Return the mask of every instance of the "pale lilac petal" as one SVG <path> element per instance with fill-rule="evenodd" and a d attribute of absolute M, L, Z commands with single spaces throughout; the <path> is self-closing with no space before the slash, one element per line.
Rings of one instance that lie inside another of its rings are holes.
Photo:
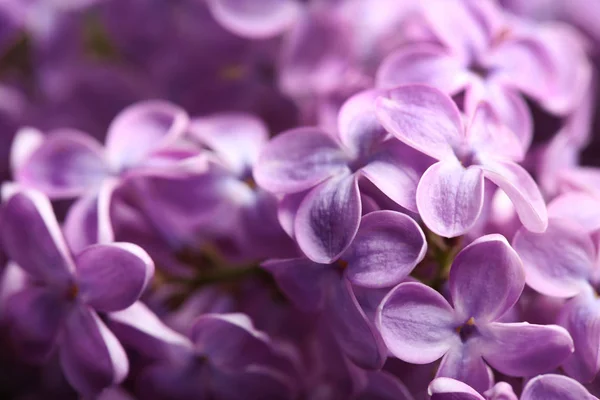
<path fill-rule="evenodd" d="M 106 151 L 111 166 L 119 171 L 140 165 L 151 153 L 173 142 L 184 134 L 189 124 L 189 118 L 184 110 L 171 103 L 157 100 L 151 100 L 134 104 L 123 111 L 113 120 L 108 130 L 106 142 Z"/>
<path fill-rule="evenodd" d="M 548 296 L 565 297 L 571 297 L 576 295 L 588 285 L 587 280 L 591 277 L 595 256 L 595 247 L 589 236 L 576 225 L 571 224 L 564 220 L 551 219 L 546 233 L 538 234 L 520 228 L 513 240 L 513 246 L 523 261 L 527 284 L 537 291 Z"/>
<path fill-rule="evenodd" d="M 403 214 L 392 211 L 376 211 L 366 215 L 362 218 L 358 232 L 350 248 L 342 257 L 348 263 L 347 274 L 348 279 L 355 285 L 377 288 L 394 286 L 407 277 L 414 268 L 424 257 L 427 250 L 427 245 L 424 233 L 416 222 L 411 218 Z"/>
<path fill-rule="evenodd" d="M 372 372 L 369 372 L 367 376 L 368 379 L 367 386 L 357 398 L 357 400 L 414 400 L 414 399 L 407 387 L 397 377 L 386 371 L 376 371 Z"/>
<path fill-rule="evenodd" d="M 55 347 L 62 323 L 67 311 L 67 304 L 55 294 L 45 288 L 31 286 L 24 289 L 8 297 L 3 305 L 3 320 L 7 323 L 13 345 L 20 356 L 29 361 L 45 361 Z"/>
<path fill-rule="evenodd" d="M 474 111 L 467 131 L 468 139 L 472 149 L 478 153 L 484 153 L 493 157 L 516 161 L 522 160 L 525 154 L 526 148 L 523 148 L 520 140 L 498 117 L 489 104 L 485 103 L 480 103 Z"/>
<path fill-rule="evenodd" d="M 192 120 L 189 129 L 189 134 L 215 152 L 231 168 L 232 172 L 238 176 L 250 170 L 257 160 L 261 149 L 267 141 L 269 133 L 265 124 L 258 118 L 250 114 L 236 113 L 225 113 Z"/>
<path fill-rule="evenodd" d="M 456 257 L 452 265 L 449 280 L 449 287 L 453 304 L 459 319 L 466 321 L 470 318 L 474 318 L 476 323 L 495 321 L 507 312 L 518 300 L 525 285 L 525 275 L 522 263 L 519 257 L 503 236 L 497 234 L 493 234 L 479 238 L 463 249 Z"/>
<path fill-rule="evenodd" d="M 454 329 L 455 321 L 452 309 L 443 296 L 434 290 L 420 283 L 402 283 L 395 288 L 385 297 L 380 306 L 377 316 L 377 325 L 390 352 L 397 357 L 410 363 L 423 364 L 433 362 L 441 357 L 459 340 Z"/>
<path fill-rule="evenodd" d="M 15 193 L 8 199 L 4 206 L 2 223 L 0 229 L 4 250 L 8 256 L 35 279 L 41 280 L 48 284 L 64 288 L 68 287 L 72 282 L 72 273 L 74 269 L 74 264 L 49 200 L 39 192 L 31 190 L 23 190 Z"/>
<path fill-rule="evenodd" d="M 595 377 L 600 369 L 600 303 L 596 297 L 591 287 L 585 290 L 577 297 L 568 301 L 561 311 L 558 323 L 569 331 L 573 339 L 575 347 L 575 351 L 562 366 L 566 373 L 580 382 L 591 382 Z"/>
<path fill-rule="evenodd" d="M 368 156 L 376 146 L 385 139 L 387 132 L 380 123 L 375 114 L 376 100 L 382 92 L 375 90 L 368 90 L 359 93 L 349 98 L 342 106 L 339 111 L 337 129 L 341 141 L 348 150 L 356 157 Z"/>
<path fill-rule="evenodd" d="M 306 311 L 315 311 L 323 306 L 328 286 L 331 281 L 327 278 L 330 273 L 328 266 L 315 263 L 303 257 L 303 258 L 280 260 L 270 260 L 261 264 L 262 267 L 271 272 L 278 286 L 294 305 L 300 309 Z"/>
<path fill-rule="evenodd" d="M 406 85 L 385 92 L 377 101 L 377 115 L 380 121 L 389 132 L 408 145 L 436 159 L 445 159 L 454 156 L 454 148 L 458 147 L 464 142 L 465 134 L 461 120 L 460 112 L 451 98 L 435 88 L 422 85 Z"/>
<path fill-rule="evenodd" d="M 120 383 L 127 375 L 129 368 L 128 360 L 124 350 L 116 338 L 95 313 L 84 307 L 75 307 L 70 313 L 66 320 L 59 352 L 60 360 L 66 377 L 70 384 L 82 395 L 93 397 L 109 386 Z"/>
<path fill-rule="evenodd" d="M 490 400 L 519 400 L 512 387 L 509 383 L 505 382 L 498 382 L 490 389 L 483 394 Z"/>
<path fill-rule="evenodd" d="M 31 187 L 41 191 L 52 198 L 66 198 L 78 196 L 97 186 L 110 172 L 101 146 L 94 138 L 82 132 L 73 130 L 61 130 L 50 133 L 45 139 L 21 164 L 15 172 L 15 181 L 27 187 Z"/>
<path fill-rule="evenodd" d="M 387 357 L 387 351 L 380 335 L 374 325 L 370 322 L 360 306 L 353 292 L 350 282 L 343 278 L 330 282 L 331 286 L 324 313 L 325 318 L 344 353 L 357 365 L 366 369 L 381 369 Z"/>
<path fill-rule="evenodd" d="M 377 70 L 376 87 L 387 89 L 410 83 L 425 84 L 435 87 L 450 95 L 454 95 L 466 87 L 470 80 L 470 74 L 466 71 L 462 62 L 456 57 L 440 46 L 426 43 L 420 43 L 416 45 L 410 45 L 395 51 L 386 57 Z"/>
<path fill-rule="evenodd" d="M 469 341 L 464 343 L 455 345 L 444 357 L 441 362 L 435 377 L 444 377 L 456 379 L 467 384 L 477 391 L 482 393 L 490 388 L 493 384 L 493 374 L 482 358 L 479 351 L 477 341 Z"/>
<path fill-rule="evenodd" d="M 297 212 L 308 191 L 301 191 L 303 192 L 292 193 L 284 196 L 279 202 L 277 212 L 278 220 L 282 228 L 290 237 L 294 237 L 294 223 Z"/>
<path fill-rule="evenodd" d="M 482 160 L 482 167 L 485 177 L 490 180 L 506 193 L 513 203 L 520 220 L 527 229 L 534 232 L 544 232 L 548 225 L 548 219 L 546 205 L 542 195 L 536 183 L 526 170 L 517 164 L 509 161 Z"/>
<path fill-rule="evenodd" d="M 81 298 L 88 304 L 99 311 L 107 312 L 118 311 L 128 307 L 138 300 L 148 284 L 154 273 L 154 264 L 147 253 L 139 246 L 129 243 L 114 243 L 103 245 L 96 245 L 88 247 L 76 257 L 77 273 L 77 283 Z"/>
<path fill-rule="evenodd" d="M 254 176 L 258 184 L 268 191 L 288 193 L 297 192 L 308 189 L 337 173 L 349 169 L 346 165 L 348 159 L 341 149 L 338 143 L 327 134 L 318 128 L 299 128 L 286 132 L 272 139 L 264 148 L 254 169 Z"/>
<path fill-rule="evenodd" d="M 485 400 L 478 392 L 468 385 L 456 379 L 444 377 L 440 377 L 433 380 L 428 387 L 428 392 L 431 396 L 431 400 Z"/>
<path fill-rule="evenodd" d="M 12 140 L 10 154 L 10 164 L 11 170 L 15 176 L 18 170 L 22 168 L 22 167 L 34 151 L 42 145 L 45 139 L 45 135 L 38 129 L 31 127 L 24 127 L 19 129 Z"/>
<path fill-rule="evenodd" d="M 297 19 L 302 9 L 300 3 L 295 0 L 269 0 L 265 1 L 245 0 L 209 0 L 208 5 L 214 17 L 219 23 L 232 32 L 241 36 L 256 39 L 268 38 L 279 34 L 290 28 Z"/>
<path fill-rule="evenodd" d="M 426 170 L 432 163 L 433 159 L 411 148 L 394 138 L 392 138 L 381 144 L 379 150 L 369 158 L 369 162 L 360 171 L 362 175 L 370 181 L 384 194 L 396 203 L 409 210 L 415 212 L 417 211 L 416 200 L 416 191 L 420 178 Z"/>
<path fill-rule="evenodd" d="M 534 378 L 529 381 L 525 387 L 521 396 L 521 400 L 597 400 L 597 398 L 589 393 L 580 383 L 566 376 L 551 374 L 546 374 Z"/>
<path fill-rule="evenodd" d="M 311 191 L 304 199 L 298 210 L 295 221 L 294 230 L 298 245 L 303 252 L 312 260 L 319 263 L 329 263 L 336 259 L 348 248 L 355 236 L 360 222 L 361 210 L 360 194 L 356 177 L 352 175 L 343 175 L 331 178 Z"/>
<path fill-rule="evenodd" d="M 178 346 L 192 350 L 192 343 L 185 336 L 175 331 L 166 325 L 145 305 L 138 301 L 126 309 L 108 314 L 109 325 L 111 329 L 119 339 L 124 344 L 135 349 L 143 354 L 155 356 L 160 359 L 166 357 L 169 346 Z"/>
<path fill-rule="evenodd" d="M 551 371 L 561 365 L 573 351 L 574 347 L 572 338 L 564 328 L 554 325 L 535 325 L 524 322 L 522 323 L 492 323 L 486 326 L 485 332 L 480 344 L 480 350 L 483 357 L 492 367 L 509 376 L 530 376 Z"/>
<path fill-rule="evenodd" d="M 455 159 L 449 159 L 433 165 L 424 173 L 417 188 L 416 196 L 419 213 L 427 227 L 435 233 L 445 237 L 454 237 L 466 233 L 476 222 L 481 213 L 483 205 L 484 187 L 484 182 L 482 170 L 478 166 L 464 167 Z"/>
<path fill-rule="evenodd" d="M 551 218 L 557 218 L 566 219 L 576 224 L 587 233 L 592 233 L 600 230 L 600 200 L 586 193 L 580 192 L 567 192 L 554 199 L 548 206 L 548 213 Z"/>

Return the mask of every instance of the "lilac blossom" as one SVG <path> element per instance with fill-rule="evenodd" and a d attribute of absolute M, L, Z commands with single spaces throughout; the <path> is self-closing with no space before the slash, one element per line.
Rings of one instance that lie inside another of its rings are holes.
<path fill-rule="evenodd" d="M 492 387 L 493 379 L 488 364 L 503 373 L 512 376 L 528 376 L 549 371 L 558 366 L 573 352 L 573 341 L 565 329 L 555 325 L 536 325 L 525 323 L 508 323 L 500 322 L 501 317 L 516 303 L 526 283 L 521 260 L 503 236 L 489 235 L 477 239 L 458 254 L 453 263 L 449 278 L 449 290 L 453 306 L 439 293 L 420 283 L 409 282 L 398 285 L 382 301 L 377 314 L 377 323 L 386 344 L 392 354 L 405 361 L 421 364 L 428 363 L 443 357 L 436 376 L 458 379 L 482 392 Z"/>
<path fill-rule="evenodd" d="M 359 185 L 361 178 L 368 180 L 389 198 L 406 209 L 416 211 L 415 198 L 416 182 L 429 163 L 429 159 L 388 136 L 374 116 L 374 107 L 378 92 L 368 91 L 356 95 L 346 102 L 339 113 L 337 134 L 333 135 L 317 127 L 298 128 L 284 133 L 271 140 L 262 151 L 254 172 L 257 183 L 266 190 L 281 194 L 292 194 L 310 190 L 298 205 L 294 221 L 294 236 L 300 248 L 311 260 L 321 263 L 328 263 L 336 259 L 348 248 L 358 229 L 362 207 Z"/>
<path fill-rule="evenodd" d="M 520 400 L 593 400 L 598 398 L 589 393 L 580 383 L 570 378 L 560 375 L 549 374 L 537 376 L 527 382 L 521 395 Z M 472 388 L 464 383 L 450 378 L 437 378 L 430 384 L 429 389 L 432 400 L 519 400 L 513 391 L 510 385 L 504 382 L 500 382 L 482 396 Z"/>
<path fill-rule="evenodd" d="M 547 227 L 547 213 L 544 200 L 534 180 L 517 162 L 521 160 L 525 151 L 514 134 L 499 121 L 486 103 L 479 104 L 466 127 L 460 112 L 451 99 L 436 89 L 420 85 L 407 85 L 390 90 L 377 100 L 377 115 L 384 127 L 396 137 L 408 145 L 438 160 L 421 176 L 416 192 L 416 203 L 421 217 L 430 230 L 442 236 L 452 237 L 464 234 L 475 224 L 482 210 L 484 199 L 484 178 L 488 179 L 502 189 L 512 201 L 521 221 L 527 229 L 542 233 Z"/>
<path fill-rule="evenodd" d="M 92 246 L 73 256 L 67 246 L 48 200 L 38 192 L 25 189 L 10 196 L 3 208 L 2 239 L 8 256 L 27 273 L 29 280 L 23 288 L 8 298 L 6 307 L 14 338 L 26 355 L 34 359 L 46 358 L 56 347 L 67 379 L 81 394 L 88 396 L 99 393 L 102 389 L 122 381 L 128 374 L 128 361 L 123 347 L 102 321 L 98 313 L 112 312 L 127 308 L 139 298 L 153 275 L 154 264 L 142 248 L 128 243 L 116 243 Z"/>

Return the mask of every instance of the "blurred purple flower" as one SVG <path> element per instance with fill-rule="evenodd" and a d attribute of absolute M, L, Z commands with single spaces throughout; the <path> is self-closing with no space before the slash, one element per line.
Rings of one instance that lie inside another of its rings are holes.
<path fill-rule="evenodd" d="M 154 272 L 154 264 L 144 250 L 137 246 L 127 243 L 118 243 L 88 247 L 73 258 L 62 235 L 48 199 L 39 192 L 24 190 L 11 195 L 4 206 L 1 230 L 1 237 L 9 258 L 20 266 L 29 275 L 29 282 L 25 287 L 8 298 L 6 306 L 7 318 L 11 322 L 12 337 L 23 353 L 35 360 L 46 357 L 57 347 L 63 369 L 70 384 L 85 396 L 95 395 L 105 388 L 123 380 L 128 374 L 128 362 L 124 349 L 100 318 L 98 313 L 112 312 L 127 308 L 138 299 L 146 287 Z"/>
<path fill-rule="evenodd" d="M 386 344 L 393 355 L 407 362 L 425 364 L 443 357 L 436 376 L 459 379 L 482 393 L 493 385 L 493 378 L 487 363 L 502 373 L 512 376 L 528 376 L 549 371 L 559 366 L 573 351 L 573 341 L 565 329 L 555 325 L 534 325 L 526 323 L 503 323 L 498 320 L 517 302 L 525 284 L 525 276 L 520 259 L 503 236 L 489 235 L 477 239 L 458 254 L 452 265 L 449 278 L 449 289 L 453 306 L 440 294 L 431 288 L 420 283 L 402 283 L 393 289 L 382 302 L 377 313 L 377 323 Z"/>

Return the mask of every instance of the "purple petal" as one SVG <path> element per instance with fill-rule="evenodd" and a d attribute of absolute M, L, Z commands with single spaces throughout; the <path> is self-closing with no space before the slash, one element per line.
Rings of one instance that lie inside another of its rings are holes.
<path fill-rule="evenodd" d="M 289 379 L 283 374 L 273 369 L 253 365 L 242 371 L 231 371 L 221 370 L 213 372 L 210 378 L 210 382 L 213 393 L 213 398 L 217 399 L 228 400 L 265 399 L 288 399 L 295 398 L 293 387 Z"/>
<path fill-rule="evenodd" d="M 519 257 L 503 236 L 496 234 L 481 237 L 463 249 L 456 257 L 452 265 L 449 280 L 449 287 L 455 310 L 461 320 L 466 321 L 470 318 L 474 318 L 476 323 L 495 321 L 507 312 L 518 300 L 525 285 L 525 275 L 522 263 Z"/>
<path fill-rule="evenodd" d="M 294 305 L 300 309 L 308 312 L 316 310 L 323 306 L 327 288 L 330 283 L 328 278 L 331 269 L 324 265 L 315 263 L 303 257 L 303 258 L 280 260 L 273 260 L 267 261 L 261 264 L 262 267 L 271 272 L 276 281 L 278 286 Z"/>
<path fill-rule="evenodd" d="M 445 159 L 454 155 L 454 148 L 458 147 L 463 143 L 465 136 L 459 111 L 452 99 L 435 88 L 421 85 L 406 85 L 384 92 L 385 96 L 380 97 L 377 102 L 377 115 L 381 123 L 389 132 L 408 145 L 432 157 L 440 160 Z"/>
<path fill-rule="evenodd" d="M 209 0 L 208 4 L 215 19 L 226 28 L 234 33 L 247 38 L 258 39 L 266 38 L 280 34 L 292 26 L 299 16 L 301 9 L 300 3 L 295 0 L 270 0 L 264 1 L 242 0 Z"/>
<path fill-rule="evenodd" d="M 372 149 L 382 142 L 385 138 L 387 133 L 376 117 L 375 112 L 376 100 L 382 92 L 375 90 L 368 90 L 359 93 L 349 98 L 342 106 L 339 111 L 338 118 L 338 133 L 342 143 L 355 157 L 368 156 Z"/>
<path fill-rule="evenodd" d="M 361 168 L 361 174 L 374 184 L 377 188 L 393 201 L 411 211 L 417 212 L 416 199 L 416 190 L 420 179 L 424 172 L 431 164 L 433 160 L 425 155 L 392 138 L 382 143 L 376 153 L 370 157 L 368 164 Z"/>
<path fill-rule="evenodd" d="M 73 130 L 61 130 L 49 134 L 39 147 L 25 160 L 15 172 L 15 180 L 27 187 L 38 189 L 53 199 L 75 197 L 99 185 L 102 180 L 108 175 L 109 171 L 101 145 L 90 136 L 82 132 Z"/>
<path fill-rule="evenodd" d="M 350 248 L 342 257 L 348 263 L 347 276 L 350 281 L 356 285 L 376 288 L 393 286 L 401 282 L 424 257 L 427 250 L 427 246 L 424 233 L 416 222 L 406 215 L 392 211 L 375 211 L 363 217 L 357 234 Z"/>
<path fill-rule="evenodd" d="M 416 197 L 420 216 L 429 229 L 438 234 L 445 237 L 454 237 L 466 233 L 476 222 L 483 208 L 484 182 L 482 170 L 477 166 L 465 168 L 455 159 L 449 159 L 433 165 L 424 173 L 417 188 Z"/>
<path fill-rule="evenodd" d="M 294 230 L 294 223 L 297 212 L 308 191 L 302 191 L 304 192 L 293 193 L 283 196 L 278 205 L 277 216 L 282 229 L 291 237 L 295 237 Z"/>
<path fill-rule="evenodd" d="M 8 324 L 12 340 L 19 354 L 27 360 L 32 361 L 45 361 L 55 347 L 61 325 L 67 310 L 66 305 L 57 295 L 44 288 L 32 286 L 24 289 L 9 297 L 3 307 L 3 318 Z"/>
<path fill-rule="evenodd" d="M 455 379 L 443 377 L 440 377 L 433 380 L 428 387 L 428 392 L 431 396 L 431 400 L 485 400 L 480 394 L 468 385 Z"/>
<path fill-rule="evenodd" d="M 127 375 L 129 368 L 128 360 L 124 350 L 116 338 L 93 311 L 83 307 L 75 307 L 67 318 L 62 338 L 59 357 L 66 377 L 70 384 L 80 393 L 85 396 L 93 396 L 98 394 L 105 388 L 121 382 Z"/>
<path fill-rule="evenodd" d="M 38 129 L 31 127 L 21 127 L 16 133 L 12 141 L 10 151 L 10 167 L 16 179 L 16 174 L 22 167 L 33 153 L 44 143 L 45 135 Z"/>
<path fill-rule="evenodd" d="M 580 382 L 590 382 L 593 380 L 600 369 L 600 303 L 596 297 L 591 287 L 585 290 L 575 298 L 568 301 L 563 308 L 559 317 L 559 323 L 568 330 L 573 339 L 575 347 L 575 351 L 562 366 L 566 373 Z"/>
<path fill-rule="evenodd" d="M 362 310 L 354 294 L 350 283 L 346 278 L 332 281 L 328 299 L 326 303 L 325 317 L 340 345 L 345 354 L 357 365 L 366 369 L 381 369 L 387 357 L 387 351 L 379 333 Z"/>
<path fill-rule="evenodd" d="M 144 369 L 136 380 L 136 393 L 138 393 L 140 398 L 151 400 L 191 399 L 205 399 L 210 398 L 209 389 L 204 381 L 210 378 L 208 365 L 193 365 L 193 360 L 184 359 L 177 363 L 155 363 Z"/>
<path fill-rule="evenodd" d="M 154 264 L 146 252 L 138 246 L 130 243 L 115 243 L 104 245 L 96 245 L 88 247 L 76 257 L 77 273 L 77 281 L 81 298 L 94 309 L 105 312 L 118 311 L 128 307 L 138 300 L 148 284 L 154 273 Z"/>
<path fill-rule="evenodd" d="M 168 346 L 173 345 L 191 349 L 193 344 L 184 336 L 176 332 L 167 326 L 145 305 L 138 301 L 126 309 L 108 314 L 109 324 L 110 328 L 116 335 L 126 346 L 131 347 L 139 351 L 143 354 L 163 358 L 168 354 Z"/>
<path fill-rule="evenodd" d="M 493 374 L 490 368 L 486 365 L 479 352 L 479 345 L 477 341 L 468 341 L 464 343 L 454 345 L 443 358 L 437 372 L 436 377 L 446 377 L 455 379 L 464 382 L 479 392 L 483 392 L 489 389 L 493 384 Z"/>
<path fill-rule="evenodd" d="M 138 166 L 153 152 L 171 143 L 184 134 L 189 124 L 189 119 L 185 111 L 177 106 L 168 102 L 156 100 L 137 103 L 125 109 L 113 120 L 109 128 L 106 141 L 106 152 L 112 167 L 120 171 L 131 167 Z"/>
<path fill-rule="evenodd" d="M 591 277 L 595 256 L 595 250 L 594 245 L 589 236 L 582 231 L 577 225 L 572 225 L 567 220 L 551 219 L 547 231 L 541 234 L 530 232 L 525 229 L 519 229 L 513 240 L 513 246 L 521 258 L 525 269 L 527 284 L 537 291 L 550 296 L 565 297 L 571 297 L 576 295 L 587 286 L 587 279 Z"/>
<path fill-rule="evenodd" d="M 267 141 L 269 134 L 268 129 L 260 119 L 250 114 L 236 113 L 226 113 L 192 120 L 189 130 L 191 136 L 195 138 L 218 154 L 219 158 L 225 161 L 235 175 L 239 176 L 251 169 L 257 160 L 261 149 Z"/>
<path fill-rule="evenodd" d="M 313 189 L 304 199 L 298 210 L 295 221 L 294 230 L 298 245 L 308 258 L 319 263 L 330 263 L 337 258 L 348 248 L 355 236 L 359 226 L 361 214 L 361 203 L 357 180 L 355 175 L 344 175 L 334 177 Z"/>
<path fill-rule="evenodd" d="M 397 357 L 410 363 L 423 364 L 433 362 L 441 357 L 459 340 L 454 330 L 455 320 L 452 309 L 442 295 L 430 288 L 420 283 L 402 283 L 392 290 L 381 303 L 377 316 L 377 325 L 390 352 Z"/>
<path fill-rule="evenodd" d="M 533 378 L 526 385 L 521 396 L 521 400 L 598 400 L 593 396 L 578 382 L 566 376 L 552 374 L 548 374 Z"/>
<path fill-rule="evenodd" d="M 65 288 L 71 284 L 74 264 L 49 201 L 46 197 L 37 191 L 25 190 L 13 194 L 7 201 L 4 206 L 2 223 L 0 230 L 4 249 L 7 255 L 35 279 L 40 279 L 46 283 Z"/>
<path fill-rule="evenodd" d="M 574 345 L 569 333 L 563 328 L 555 325 L 535 325 L 524 322 L 522 323 L 492 323 L 486 326 L 485 332 L 479 347 L 483 357 L 491 366 L 504 374 L 511 376 L 530 376 L 551 371 L 561 365 L 573 351 Z"/>
<path fill-rule="evenodd" d="M 514 392 L 513 388 L 509 383 L 505 382 L 498 382 L 490 389 L 483 394 L 488 398 L 494 400 L 519 400 Z"/>
<path fill-rule="evenodd" d="M 254 177 L 259 185 L 269 191 L 286 193 L 297 192 L 310 188 L 325 180 L 335 174 L 347 169 L 347 158 L 336 141 L 324 132 L 317 128 L 298 128 L 286 132 L 272 139 L 265 147 L 254 170 Z"/>
<path fill-rule="evenodd" d="M 252 364 L 264 363 L 271 354 L 268 337 L 263 333 L 255 329 L 250 319 L 244 314 L 204 314 L 197 319 L 192 328 L 190 336 L 196 347 L 196 351 L 202 355 L 206 355 L 216 367 L 239 371 Z"/>
<path fill-rule="evenodd" d="M 561 195 L 553 200 L 548 206 L 548 213 L 551 218 L 557 218 L 566 219 L 575 223 L 585 232 L 590 234 L 596 231 L 600 230 L 600 200 L 586 193 L 580 192 L 569 192 Z M 576 207 L 572 206 L 576 203 Z"/>
<path fill-rule="evenodd" d="M 357 400 L 415 400 L 404 384 L 395 376 L 385 371 L 368 372 L 368 381 L 367 386 L 357 398 Z"/>
<path fill-rule="evenodd" d="M 386 57 L 377 70 L 376 86 L 380 88 L 391 88 L 410 83 L 425 84 L 435 87 L 448 94 L 453 95 L 460 91 L 468 84 L 470 77 L 459 59 L 440 46 L 431 44 L 420 43 L 416 45 L 410 45 L 395 51 Z"/>
<path fill-rule="evenodd" d="M 483 160 L 482 167 L 485 177 L 501 188 L 506 193 L 513 203 L 520 220 L 527 229 L 534 232 L 541 232 L 545 231 L 548 225 L 548 219 L 546 206 L 542 195 L 536 183 L 526 170 L 520 166 L 512 162 L 506 161 Z"/>

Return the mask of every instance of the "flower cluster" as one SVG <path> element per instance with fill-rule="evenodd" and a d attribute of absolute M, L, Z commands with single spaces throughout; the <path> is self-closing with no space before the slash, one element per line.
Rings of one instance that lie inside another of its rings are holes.
<path fill-rule="evenodd" d="M 600 119 L 596 86 L 600 54 L 600 10 L 584 0 L 6 0 L 0 3 L 0 393 L 2 399 L 294 400 L 597 400 L 600 392 L 600 186 L 600 137 L 593 133 Z"/>

